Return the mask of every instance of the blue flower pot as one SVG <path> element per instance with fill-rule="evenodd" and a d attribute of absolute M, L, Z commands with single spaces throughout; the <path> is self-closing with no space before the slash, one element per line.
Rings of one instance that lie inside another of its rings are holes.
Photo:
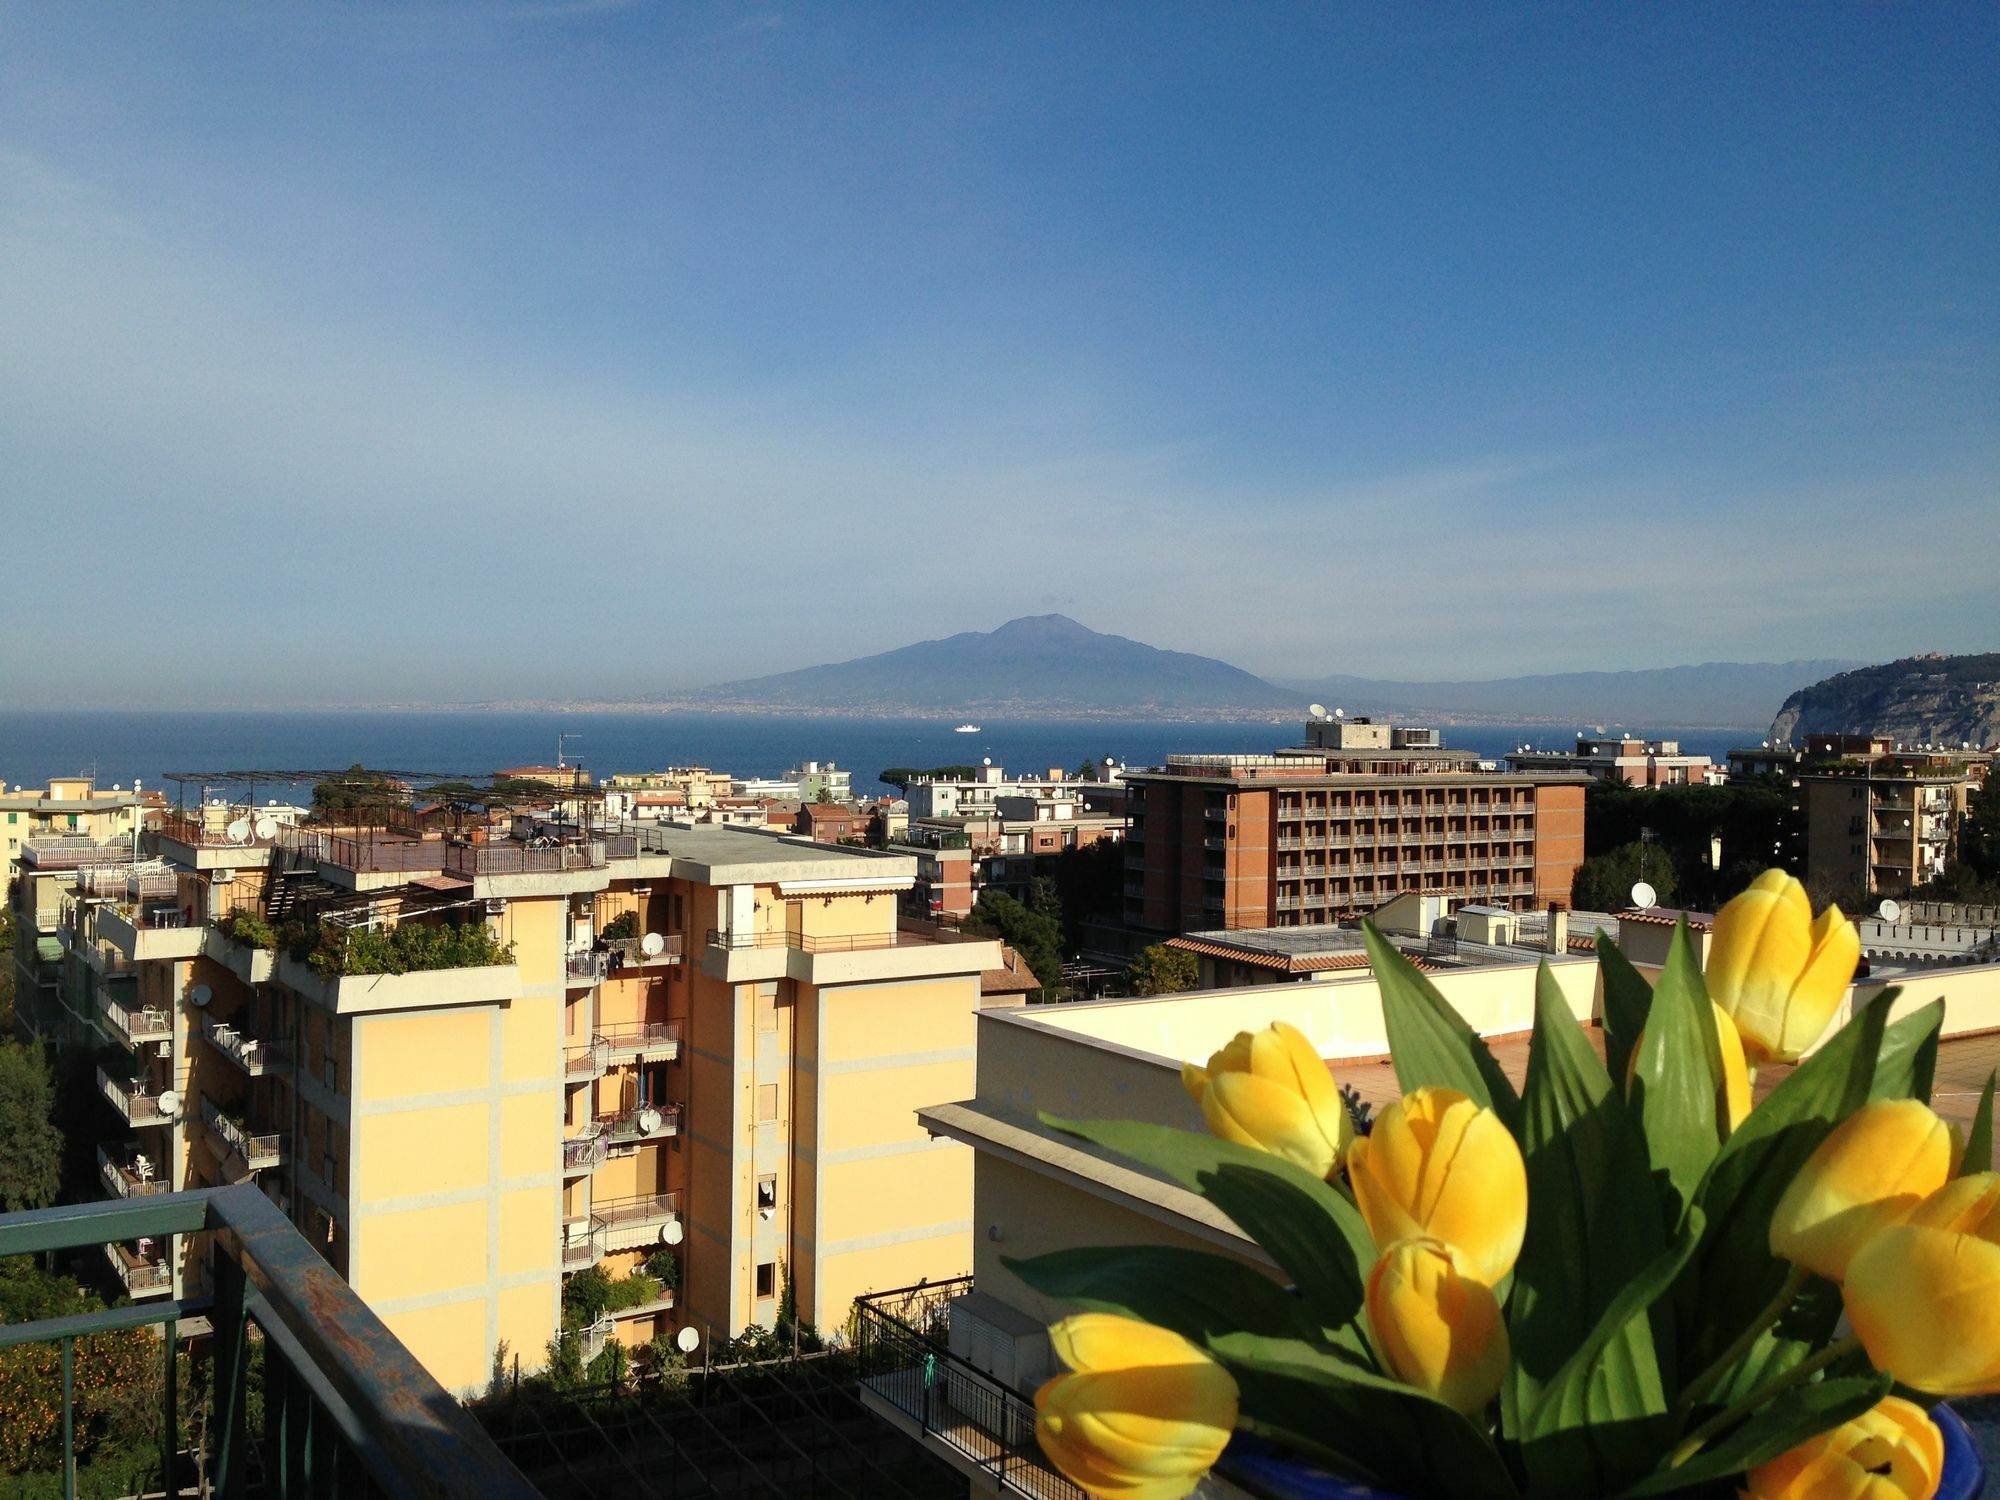
<path fill-rule="evenodd" d="M 1248 1434 L 1236 1433 L 1216 1470 L 1225 1478 L 1265 1500 L 1418 1500 L 1349 1481 Z M 1944 1439 L 1944 1469 L 1935 1500 L 1977 1500 L 1984 1488 L 1985 1471 L 1971 1435 L 1963 1420 L 1948 1405 L 1938 1404 L 1931 1414 Z"/>

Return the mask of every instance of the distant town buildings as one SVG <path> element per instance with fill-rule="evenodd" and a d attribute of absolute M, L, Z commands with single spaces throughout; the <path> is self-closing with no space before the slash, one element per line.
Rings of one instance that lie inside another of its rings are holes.
<path fill-rule="evenodd" d="M 1306 724 L 1306 744 L 1271 754 L 1173 755 L 1162 768 L 1124 773 L 1130 808 L 1126 844 L 1124 920 L 1127 926 L 1161 933 L 1309 925 L 1352 919 L 1407 891 L 1437 893 L 1454 906 L 1471 902 L 1521 909 L 1569 903 L 1573 877 L 1584 856 L 1584 775 L 1485 771 L 1472 753 L 1446 749 L 1433 730 L 1317 717 Z"/>
<path fill-rule="evenodd" d="M 1627 736 L 1595 737 L 1578 734 L 1575 752 L 1524 749 L 1506 755 L 1507 764 L 1516 771 L 1581 773 L 1603 783 L 1647 788 L 1694 785 L 1719 785 L 1727 779 L 1727 768 L 1716 766 L 1708 755 L 1683 753 L 1677 740 L 1643 740 Z"/>

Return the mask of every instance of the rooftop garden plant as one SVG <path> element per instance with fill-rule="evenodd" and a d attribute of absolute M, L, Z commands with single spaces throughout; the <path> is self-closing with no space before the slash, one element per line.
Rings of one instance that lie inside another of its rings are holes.
<path fill-rule="evenodd" d="M 290 955 L 326 979 L 354 975 L 397 974 L 508 964 L 514 961 L 513 945 L 499 943 L 483 923 L 431 924 L 410 921 L 374 928 L 346 928 L 325 924 L 298 927 L 288 932 Z"/>
<path fill-rule="evenodd" d="M 1079 1309 L 1050 1330 L 1064 1372 L 1037 1393 L 1037 1438 L 1054 1465 L 1093 1496 L 1164 1500 L 1187 1494 L 1216 1462 L 1253 1494 L 1460 1497 L 1474 1500 L 1739 1494 L 1757 1500 L 1929 1500 L 1947 1478 L 1944 1398 L 2000 1391 L 2000 1176 L 1991 1171 L 1992 1081 L 1963 1142 L 1928 1107 L 1943 1002 L 1893 1017 L 1889 990 L 1824 1037 L 1854 975 L 1860 941 L 1837 908 L 1814 917 L 1799 882 L 1772 870 L 1719 913 L 1704 974 L 1684 923 L 1654 984 L 1602 938 L 1603 1058 L 1544 963 L 1537 977 L 1530 1058 L 1519 1090 L 1438 990 L 1372 930 L 1366 933 L 1402 1095 L 1362 1135 L 1315 1049 L 1289 1025 L 1242 1033 L 1182 1075 L 1208 1133 L 1127 1122 L 1048 1122 L 1156 1170 L 1205 1198 L 1269 1253 L 1289 1287 L 1227 1257 L 1177 1247 L 1076 1248 L 1008 1264 L 1030 1287 Z M 1753 1069 L 1783 1063 L 1798 1066 L 1752 1108 Z"/>

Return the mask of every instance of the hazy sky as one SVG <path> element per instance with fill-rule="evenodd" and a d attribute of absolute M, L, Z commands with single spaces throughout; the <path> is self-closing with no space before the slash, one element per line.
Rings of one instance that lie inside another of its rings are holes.
<path fill-rule="evenodd" d="M 599 3 L 259 4 L 0 7 L 0 701 L 199 704 L 637 694 L 836 659 L 1043 611 L 1270 674 L 1434 677 L 2000 646 L 2000 6 L 1172 4 L 708 6 Z"/>

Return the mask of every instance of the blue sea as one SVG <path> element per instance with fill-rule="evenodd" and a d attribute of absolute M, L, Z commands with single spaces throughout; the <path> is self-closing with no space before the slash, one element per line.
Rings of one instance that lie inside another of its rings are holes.
<path fill-rule="evenodd" d="M 187 776 L 187 800 L 196 800 L 204 783 L 217 792 L 236 790 L 232 771 L 317 772 L 359 764 L 393 772 L 466 776 L 522 764 L 554 764 L 560 734 L 567 735 L 565 758 L 599 776 L 695 763 L 741 776 L 774 776 L 807 759 L 852 769 L 857 793 L 882 791 L 875 775 L 888 766 L 977 762 L 983 758 L 1021 773 L 1076 767 L 1086 759 L 1156 766 L 1170 753 L 1265 752 L 1303 739 L 1301 728 L 1292 724 L 1034 719 L 983 721 L 977 734 L 959 734 L 941 720 L 633 712 L 332 711 L 151 712 L 78 710 L 74 711 L 0 711 L 0 776 L 7 784 L 42 785 L 53 775 L 94 774 L 101 786 L 142 784 L 176 794 L 168 776 Z M 1444 729 L 1445 744 L 1495 758 L 1525 743 L 1552 750 L 1573 745 L 1573 730 L 1481 726 Z M 1684 749 L 1717 758 L 1754 735 L 1707 732 L 1680 736 Z M 293 786 L 263 785 L 255 795 L 286 800 L 309 793 L 307 776 Z"/>

